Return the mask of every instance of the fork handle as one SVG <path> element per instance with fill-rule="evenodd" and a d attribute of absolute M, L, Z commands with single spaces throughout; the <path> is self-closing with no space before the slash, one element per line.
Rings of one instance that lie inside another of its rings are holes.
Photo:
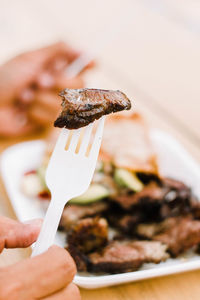
<path fill-rule="evenodd" d="M 65 205 L 64 201 L 63 203 L 58 203 L 52 199 L 48 207 L 44 220 L 39 236 L 35 244 L 35 246 L 32 253 L 32 257 L 33 257 L 42 253 L 46 251 L 52 245 L 53 245 L 55 237 L 61 217 Z"/>

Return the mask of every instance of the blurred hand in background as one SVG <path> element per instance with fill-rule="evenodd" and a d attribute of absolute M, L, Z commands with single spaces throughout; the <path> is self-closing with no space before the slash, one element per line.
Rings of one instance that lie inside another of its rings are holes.
<path fill-rule="evenodd" d="M 0 67 L 0 136 L 7 137 L 22 136 L 44 128 L 51 124 L 57 116 L 60 106 L 61 101 L 58 94 L 63 88 L 82 88 L 84 84 L 81 74 L 73 79 L 67 79 L 65 74 L 67 66 L 81 54 L 64 43 L 60 42 L 44 48 L 22 54 L 10 60 Z"/>
<path fill-rule="evenodd" d="M 66 250 L 56 246 L 52 246 L 44 253 L 33 258 L 29 258 L 12 265 L 0 269 L 0 300 L 12 300 L 16 299 L 25 300 L 30 299 L 73 300 L 80 300 L 80 294 L 78 289 L 72 282 L 74 276 L 76 272 L 76 267 L 72 258 Z M 41 220 L 38 219 L 23 223 L 1 216 L 0 219 L 0 253 L 5 248 L 29 247 L 37 239 L 41 226 Z"/>

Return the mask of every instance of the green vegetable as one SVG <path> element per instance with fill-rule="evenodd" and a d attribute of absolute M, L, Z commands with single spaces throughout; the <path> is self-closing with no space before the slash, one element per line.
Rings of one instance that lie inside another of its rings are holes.
<path fill-rule="evenodd" d="M 42 166 L 38 168 L 37 173 L 41 183 L 43 187 L 43 188 L 48 190 L 48 188 L 46 184 L 45 177 L 46 171 L 46 167 L 44 166 Z"/>
<path fill-rule="evenodd" d="M 115 169 L 114 178 L 117 184 L 123 187 L 126 187 L 136 192 L 138 192 L 142 190 L 143 188 L 143 184 L 134 173 L 129 171 L 125 169 L 119 168 Z"/>
<path fill-rule="evenodd" d="M 103 170 L 103 162 L 102 162 L 98 160 L 96 166 L 95 171 L 98 172 L 102 172 Z"/>
<path fill-rule="evenodd" d="M 92 203 L 100 200 L 109 196 L 109 191 L 107 188 L 100 184 L 92 183 L 94 184 L 91 184 L 87 191 L 83 194 L 82 195 L 77 197 L 70 200 L 70 203 L 77 204 L 83 204 L 81 205 Z"/>

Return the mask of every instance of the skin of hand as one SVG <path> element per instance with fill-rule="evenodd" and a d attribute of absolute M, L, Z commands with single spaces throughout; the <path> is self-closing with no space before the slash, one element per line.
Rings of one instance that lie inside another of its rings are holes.
<path fill-rule="evenodd" d="M 52 246 L 44 253 L 33 258 L 29 258 L 7 267 L 0 268 L 0 300 L 33 300 L 37 299 L 60 300 L 80 300 L 81 298 L 78 288 L 72 282 L 74 276 L 76 272 L 76 267 L 72 258 L 66 250 L 56 246 Z M 42 221 L 37 219 L 25 223 L 21 223 L 2 216 L 0 218 L 0 251 L 2 252 L 4 248 L 17 248 L 28 247 L 37 239 L 41 226 Z"/>
<path fill-rule="evenodd" d="M 58 114 L 60 107 L 60 98 L 58 94 L 63 88 L 82 88 L 84 84 L 81 74 L 76 77 L 71 79 L 67 79 L 65 72 L 68 65 L 81 54 L 63 42 L 59 42 L 50 46 L 37 50 L 21 54 L 8 61 L 0 67 L 0 137 L 9 137 L 20 136 L 31 133 L 39 129 L 42 129 L 52 124 Z M 95 63 L 91 63 L 88 67 L 92 67 Z"/>

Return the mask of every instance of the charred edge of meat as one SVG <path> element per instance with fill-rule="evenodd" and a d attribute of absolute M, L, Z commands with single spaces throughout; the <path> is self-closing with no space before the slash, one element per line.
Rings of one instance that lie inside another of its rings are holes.
<path fill-rule="evenodd" d="M 62 128 L 65 127 L 69 129 L 77 129 L 81 127 L 86 126 L 91 123 L 105 115 L 116 112 L 124 110 L 129 110 L 131 107 L 131 103 L 125 94 L 119 91 L 100 90 L 94 89 L 86 89 L 74 90 L 66 89 L 59 94 L 63 99 L 62 105 L 63 109 L 59 117 L 54 121 L 54 126 Z M 88 98 L 92 102 L 88 104 Z M 112 97 L 116 94 L 116 98 Z M 98 98 L 99 102 L 96 101 Z M 79 101 L 75 102 L 79 99 Z"/>
<path fill-rule="evenodd" d="M 107 273 L 111 274 L 124 273 L 129 272 L 136 271 L 140 268 L 143 263 L 143 261 L 139 259 L 138 260 L 134 262 L 130 262 L 118 263 L 117 262 L 114 264 L 111 262 L 102 262 L 95 265 L 89 260 L 87 268 L 88 272 L 99 273 Z"/>
<path fill-rule="evenodd" d="M 200 244 L 198 244 L 195 250 L 195 251 L 199 256 L 200 254 Z"/>
<path fill-rule="evenodd" d="M 167 188 L 167 192 L 164 198 L 164 202 L 168 204 L 171 209 L 178 207 L 183 209 L 186 207 L 187 209 L 190 205 L 190 199 L 192 195 L 191 193 L 191 189 L 183 183 L 177 180 L 172 179 L 168 178 L 164 178 L 162 181 L 162 183 L 163 187 Z"/>
<path fill-rule="evenodd" d="M 109 210 L 104 214 L 110 226 L 117 229 L 121 232 L 126 235 L 131 235 L 134 233 L 134 229 L 137 225 L 137 224 L 143 220 L 141 211 L 138 211 L 137 209 L 132 212 L 123 211 L 123 210 L 114 203 L 110 206 L 110 210 Z"/>
<path fill-rule="evenodd" d="M 88 269 L 89 260 L 87 255 L 86 255 L 82 252 L 75 246 L 71 244 L 65 249 L 70 253 L 70 254 L 74 260 L 76 264 L 78 271 L 81 271 L 86 272 Z"/>
<path fill-rule="evenodd" d="M 67 239 L 68 245 L 72 245 L 84 253 L 88 253 L 97 249 L 105 245 L 108 241 L 108 227 L 107 222 L 105 219 L 96 217 L 97 218 L 88 218 L 81 220 L 73 226 L 73 228 L 68 234 Z"/>
<path fill-rule="evenodd" d="M 200 219 L 200 201 L 194 196 L 193 195 L 190 199 L 190 202 L 191 212 L 195 219 Z"/>
<path fill-rule="evenodd" d="M 161 185 L 162 181 L 160 177 L 158 175 L 150 173 L 137 172 L 137 177 L 146 185 L 150 183 L 151 182 L 155 182 L 159 185 Z"/>

